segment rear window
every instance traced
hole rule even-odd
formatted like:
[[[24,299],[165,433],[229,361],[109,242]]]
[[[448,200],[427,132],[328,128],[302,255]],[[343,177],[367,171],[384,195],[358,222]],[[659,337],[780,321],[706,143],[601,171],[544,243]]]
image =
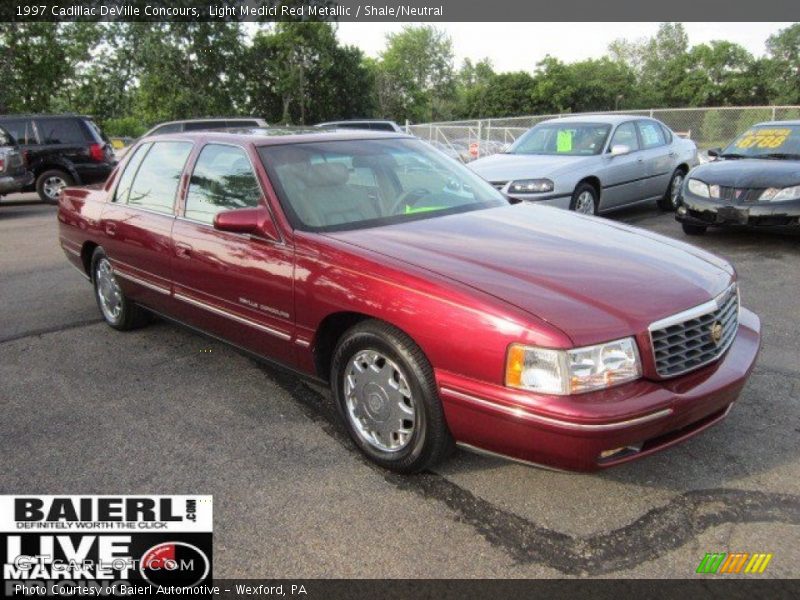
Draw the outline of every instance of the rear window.
[[[17,143],[24,145],[34,145],[38,143],[32,121],[29,119],[19,119],[17,120],[3,121],[3,125],[8,131],[17,141]]]
[[[65,119],[54,118],[56,119],[37,119],[36,123],[42,143],[47,144],[68,144],[85,143],[88,141],[86,132],[78,119],[63,118]]]

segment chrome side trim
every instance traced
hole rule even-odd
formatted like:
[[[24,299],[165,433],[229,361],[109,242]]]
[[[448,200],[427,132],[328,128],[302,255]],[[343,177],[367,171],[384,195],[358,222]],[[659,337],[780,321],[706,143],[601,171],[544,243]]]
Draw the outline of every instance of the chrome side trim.
[[[569,471],[517,458],[487,450],[462,442],[456,442],[456,445],[466,450],[477,454],[495,458],[497,458],[531,467],[537,468],[549,471],[561,473],[569,473]]]
[[[61,245],[62,249],[67,252],[76,256],[80,257],[81,253],[77,250],[68,246],[64,243],[62,241]]]
[[[272,328],[217,307],[176,292],[174,298],[203,309],[223,317],[228,318],[244,325],[249,326],[279,338],[287,341],[291,339],[291,335],[285,332]]]
[[[294,343],[302,347],[309,347],[311,344],[311,342],[307,340],[301,339],[296,339]]]
[[[651,332],[658,330],[709,314],[720,308],[722,302],[730,293],[732,288],[736,288],[737,284],[734,282],[713,299],[707,302],[654,322],[649,325],[648,330]]]
[[[144,280],[132,275],[118,269],[115,269],[115,274],[118,276],[149,289],[165,295],[170,295],[170,289]]]
[[[642,424],[669,416],[673,413],[673,409],[667,408],[643,416],[616,422],[595,424],[588,424],[572,422],[536,414],[520,408],[515,408],[495,403],[478,397],[445,387],[440,387],[441,392],[509,415],[516,418],[581,431],[602,431],[620,429]]]

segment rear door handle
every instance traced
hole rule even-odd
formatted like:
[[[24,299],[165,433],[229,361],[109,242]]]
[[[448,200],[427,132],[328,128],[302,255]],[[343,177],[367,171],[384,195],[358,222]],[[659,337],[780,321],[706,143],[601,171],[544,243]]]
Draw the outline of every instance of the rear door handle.
[[[116,235],[116,225],[112,223],[107,223],[105,226],[105,230],[106,234],[110,237],[112,237]]]
[[[178,242],[176,245],[176,257],[183,258],[187,259],[191,257],[192,246],[184,243]]]

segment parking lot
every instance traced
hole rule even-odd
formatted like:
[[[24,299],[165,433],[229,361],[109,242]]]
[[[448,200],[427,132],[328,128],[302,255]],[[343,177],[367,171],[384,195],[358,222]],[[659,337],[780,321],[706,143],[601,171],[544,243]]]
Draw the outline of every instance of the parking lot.
[[[0,203],[0,452],[0,493],[213,494],[215,517],[215,577],[551,577],[574,576],[637,577],[691,577],[706,552],[767,552],[775,554],[764,576],[796,577],[800,551],[800,366],[800,234],[712,230],[702,238],[686,238],[672,216],[650,205],[616,214],[612,218],[697,244],[730,260],[738,270],[743,302],[763,319],[764,347],[752,378],[726,421],[696,438],[663,453],[597,474],[575,474],[546,471],[459,451],[435,472],[411,477],[392,475],[368,464],[349,442],[326,395],[290,376],[257,363],[226,346],[162,321],[132,333],[119,333],[101,323],[90,285],[67,263],[57,242],[55,207],[38,204],[30,195]]]

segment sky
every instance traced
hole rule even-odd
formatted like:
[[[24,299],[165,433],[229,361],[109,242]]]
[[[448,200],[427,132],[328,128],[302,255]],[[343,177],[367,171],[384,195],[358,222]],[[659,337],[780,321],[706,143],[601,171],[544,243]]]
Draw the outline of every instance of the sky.
[[[548,53],[566,62],[571,62],[604,55],[610,42],[618,38],[634,40],[656,34],[659,23],[436,23],[435,26],[446,31],[452,38],[457,67],[466,57],[476,61],[486,57],[490,58],[496,71],[533,71],[536,64]],[[765,54],[765,42],[767,37],[792,23],[724,23],[684,23],[691,46],[717,39],[739,43],[757,57]],[[385,34],[402,30],[404,23],[369,23],[339,22],[338,35],[342,43],[358,46],[367,56],[376,57],[385,47]]]

